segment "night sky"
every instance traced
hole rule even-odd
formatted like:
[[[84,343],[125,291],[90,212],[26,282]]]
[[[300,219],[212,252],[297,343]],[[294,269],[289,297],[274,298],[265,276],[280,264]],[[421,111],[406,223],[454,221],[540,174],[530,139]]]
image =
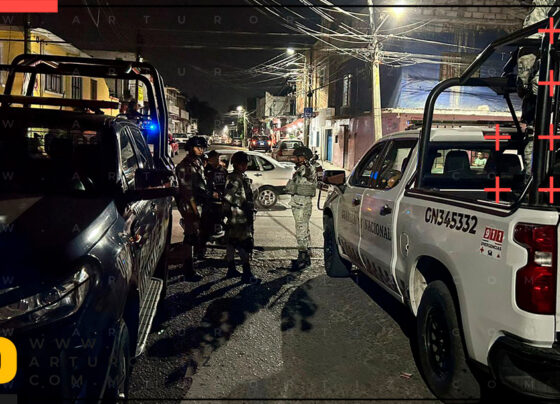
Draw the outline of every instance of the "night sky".
[[[160,70],[167,84],[181,89],[189,96],[195,96],[207,102],[220,112],[226,112],[228,106],[243,104],[247,97],[262,96],[265,90],[276,92],[282,90],[283,80],[259,82],[271,77],[261,76],[248,80],[246,75],[240,77],[238,72],[270,59],[285,51],[286,47],[307,48],[312,42],[309,37],[292,33],[279,24],[277,20],[264,15],[253,7],[228,8],[211,5],[248,5],[247,2],[232,0],[213,1],[199,0],[195,3],[207,7],[166,7],[161,5],[181,5],[194,3],[175,0],[81,0],[59,0],[60,10],[57,15],[32,15],[32,26],[46,28],[81,49],[117,50],[135,52],[140,41],[140,54]],[[95,4],[109,4],[111,8],[95,8]],[[111,18],[116,23],[110,24]],[[134,7],[117,7],[123,5]],[[298,10],[304,13],[309,10]]]

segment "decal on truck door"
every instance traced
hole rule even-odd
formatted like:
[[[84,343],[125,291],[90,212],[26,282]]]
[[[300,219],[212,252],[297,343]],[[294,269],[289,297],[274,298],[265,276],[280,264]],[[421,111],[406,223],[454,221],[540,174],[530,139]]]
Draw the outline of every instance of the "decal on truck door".
[[[448,228],[472,234],[476,234],[476,229],[478,222],[477,216],[444,210],[445,209],[427,208],[425,214],[425,222],[439,226],[444,226]]]

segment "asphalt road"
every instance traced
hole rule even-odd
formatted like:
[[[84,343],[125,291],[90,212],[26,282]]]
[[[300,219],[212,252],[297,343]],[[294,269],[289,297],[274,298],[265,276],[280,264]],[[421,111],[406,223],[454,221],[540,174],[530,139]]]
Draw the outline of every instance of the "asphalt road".
[[[406,309],[364,276],[342,279],[329,278],[324,274],[322,243],[321,214],[315,211],[311,220],[313,251],[312,266],[300,273],[290,273],[291,260],[297,254],[291,213],[284,200],[274,211],[259,211],[256,223],[256,249],[252,262],[255,274],[264,281],[259,285],[245,285],[234,279],[225,279],[224,249],[214,248],[209,250],[208,259],[197,263],[197,268],[204,278],[196,283],[185,282],[179,268],[182,258],[179,228],[175,227],[168,297],[163,302],[148,340],[146,352],[136,361],[131,382],[131,397],[140,401],[231,399],[378,399],[399,400],[424,399],[435,401],[419,374],[413,354],[414,323]]]

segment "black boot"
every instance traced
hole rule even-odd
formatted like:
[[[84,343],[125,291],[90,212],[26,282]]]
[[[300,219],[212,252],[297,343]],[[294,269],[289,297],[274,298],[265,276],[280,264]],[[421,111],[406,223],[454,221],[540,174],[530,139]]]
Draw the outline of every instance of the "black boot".
[[[307,267],[311,266],[311,250],[310,252],[309,248],[305,254],[305,263]]]
[[[262,281],[260,279],[255,277],[252,273],[251,268],[249,263],[245,263],[247,264],[243,264],[243,268],[242,281],[245,283],[258,284]]]
[[[237,277],[241,276],[241,273],[240,272],[236,270],[236,267],[234,261],[232,261],[227,263],[228,267],[228,270],[226,276],[228,278]]]
[[[304,269],[310,265],[310,259],[309,254],[305,251],[299,251],[298,254],[298,258],[293,263],[293,267],[292,267],[294,271],[299,271]]]
[[[195,271],[193,261],[192,259],[186,259],[184,262],[182,270],[183,270],[185,277],[186,280],[191,282],[195,282],[201,280],[201,276]]]

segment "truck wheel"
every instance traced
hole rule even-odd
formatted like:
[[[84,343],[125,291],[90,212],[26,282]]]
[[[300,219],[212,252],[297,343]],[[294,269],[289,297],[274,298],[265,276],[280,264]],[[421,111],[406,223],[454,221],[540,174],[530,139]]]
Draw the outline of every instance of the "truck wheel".
[[[169,224],[169,228],[166,243],[164,250],[155,270],[154,275],[155,277],[163,280],[163,287],[160,296],[160,303],[166,298],[167,292],[168,281],[169,273],[168,260],[170,247],[171,237],[172,218],[170,215]]]
[[[277,204],[278,200],[278,195],[277,191],[273,188],[268,186],[264,186],[259,189],[257,197],[257,202],[260,207],[267,209],[271,208]]]
[[[470,369],[467,360],[467,354],[463,342],[462,330],[459,324],[453,297],[443,281],[434,281],[428,285],[421,299],[417,317],[417,337],[420,365],[422,372],[429,387],[436,396],[443,401],[450,400],[478,400],[480,396],[480,386]]]
[[[121,320],[121,325],[117,336],[115,356],[111,362],[105,393],[103,397],[103,403],[106,404],[119,402],[128,398],[128,394],[131,370],[130,340],[127,327],[125,322]]]
[[[325,269],[328,276],[333,277],[347,277],[352,273],[350,272],[352,264],[340,256],[335,237],[333,217],[328,216],[324,216],[324,255]]]

